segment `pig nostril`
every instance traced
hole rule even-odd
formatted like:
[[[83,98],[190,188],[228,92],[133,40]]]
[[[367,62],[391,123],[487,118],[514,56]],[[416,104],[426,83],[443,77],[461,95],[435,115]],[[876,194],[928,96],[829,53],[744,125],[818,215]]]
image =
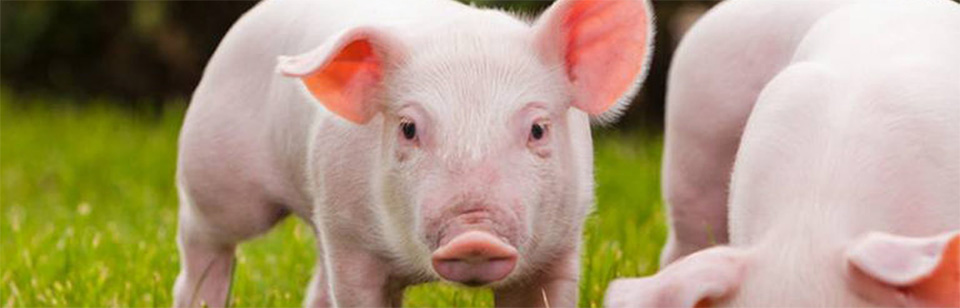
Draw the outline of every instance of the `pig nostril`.
[[[462,215],[478,213],[484,213],[487,211],[481,208],[474,208],[472,209],[468,209],[459,214]]]
[[[507,261],[511,261],[515,259],[514,257],[489,257],[482,255],[469,255],[464,257],[444,258],[436,258],[436,261],[441,262],[462,262],[474,265],[489,262]]]

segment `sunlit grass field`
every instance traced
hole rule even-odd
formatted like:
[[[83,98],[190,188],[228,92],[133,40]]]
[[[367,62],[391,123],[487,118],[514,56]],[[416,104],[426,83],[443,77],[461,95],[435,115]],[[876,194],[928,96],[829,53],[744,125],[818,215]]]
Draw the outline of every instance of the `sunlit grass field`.
[[[73,306],[118,306],[129,307],[170,306],[172,284],[179,269],[175,243],[177,203],[173,178],[175,167],[177,135],[185,104],[172,104],[159,116],[93,102],[80,107],[54,99],[26,99],[0,92],[0,286],[0,307]],[[587,225],[584,236],[580,307],[599,307],[608,282],[616,277],[646,275],[655,271],[657,256],[666,234],[658,187],[661,143],[657,137],[620,134],[608,129],[596,129],[596,150],[597,206]],[[289,218],[268,235],[240,246],[232,293],[232,306],[299,307],[314,264],[313,236],[304,223]],[[405,307],[492,307],[492,295],[488,290],[458,288],[436,283],[415,287],[406,292]]]

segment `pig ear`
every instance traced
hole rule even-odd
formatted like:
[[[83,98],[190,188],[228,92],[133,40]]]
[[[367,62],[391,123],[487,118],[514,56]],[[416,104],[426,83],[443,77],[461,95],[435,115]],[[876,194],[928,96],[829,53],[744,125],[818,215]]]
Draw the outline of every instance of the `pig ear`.
[[[611,283],[606,292],[605,299],[605,306],[610,307],[697,307],[708,306],[713,302],[732,294],[737,290],[742,281],[748,260],[744,252],[728,247],[716,247],[694,253],[671,264],[653,276],[639,279],[620,279]]]
[[[960,232],[955,231],[931,237],[906,237],[877,232],[871,233],[854,243],[846,252],[846,258],[851,271],[851,281],[853,289],[866,299],[885,305],[928,306],[939,306],[960,307]]]
[[[361,124],[368,122],[382,108],[375,101],[376,94],[384,77],[384,70],[387,62],[402,54],[402,47],[387,34],[377,29],[367,28],[356,28],[336,35],[321,46],[304,54],[293,56],[283,56],[278,59],[278,70],[286,76],[299,78],[309,92],[330,111],[354,123]]]
[[[614,117],[626,107],[645,76],[652,52],[653,28],[653,15],[649,4],[644,0],[560,0],[552,5],[537,21],[535,27],[537,37],[535,43],[539,53],[546,62],[561,64],[573,89],[573,106],[594,116],[610,111],[605,117]]]

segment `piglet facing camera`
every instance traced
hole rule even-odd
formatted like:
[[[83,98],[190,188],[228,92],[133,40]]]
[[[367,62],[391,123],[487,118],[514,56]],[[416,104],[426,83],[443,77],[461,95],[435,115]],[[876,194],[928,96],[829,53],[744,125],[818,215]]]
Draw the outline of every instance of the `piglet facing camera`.
[[[181,135],[178,180],[181,196],[179,235],[182,269],[175,288],[176,306],[224,305],[234,245],[266,231],[289,212],[305,219],[317,230],[319,257],[305,306],[399,306],[405,286],[439,279],[467,286],[493,286],[497,305],[516,306],[576,306],[579,270],[579,242],[583,221],[594,201],[590,116],[613,119],[627,104],[643,78],[650,55],[652,11],[644,0],[558,1],[531,24],[501,11],[479,9],[450,1],[428,0],[390,1],[318,1],[272,0],[261,3],[234,25],[211,60],[193,98]]]

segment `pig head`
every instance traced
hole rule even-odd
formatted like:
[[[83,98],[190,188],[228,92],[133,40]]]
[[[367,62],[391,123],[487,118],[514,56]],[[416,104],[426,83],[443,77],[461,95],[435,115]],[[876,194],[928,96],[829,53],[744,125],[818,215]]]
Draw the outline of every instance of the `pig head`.
[[[265,232],[288,213],[296,214],[316,228],[319,254],[306,302],[307,306],[399,306],[405,286],[441,279],[466,286],[492,286],[498,306],[574,306],[577,302],[580,233],[593,201],[593,176],[590,119],[612,120],[626,107],[645,75],[653,36],[651,7],[643,0],[592,1],[560,0],[535,20],[451,1],[425,0],[385,1],[273,0],[261,2],[232,28],[214,54],[195,93],[182,130],[178,178],[181,194],[180,244],[183,267],[175,289],[177,306],[225,304],[233,249],[240,242]]]
[[[588,115],[610,120],[626,106],[642,79],[650,53],[652,34],[649,6],[642,1],[567,1],[558,1],[531,26],[498,12],[485,12],[439,28],[420,29],[417,33],[404,32],[410,28],[391,26],[363,26],[344,30],[319,47],[302,55],[281,58],[278,68],[284,75],[297,78],[316,102],[334,115],[379,134],[370,172],[373,229],[384,249],[413,276],[437,278],[470,286],[499,286],[551,276],[567,289],[575,288],[580,228],[593,200],[592,163]],[[321,224],[336,224],[322,208],[316,212]],[[547,290],[560,296],[571,298],[570,292]],[[331,174],[322,181],[337,181],[338,174]],[[525,290],[535,295],[543,290]]]

